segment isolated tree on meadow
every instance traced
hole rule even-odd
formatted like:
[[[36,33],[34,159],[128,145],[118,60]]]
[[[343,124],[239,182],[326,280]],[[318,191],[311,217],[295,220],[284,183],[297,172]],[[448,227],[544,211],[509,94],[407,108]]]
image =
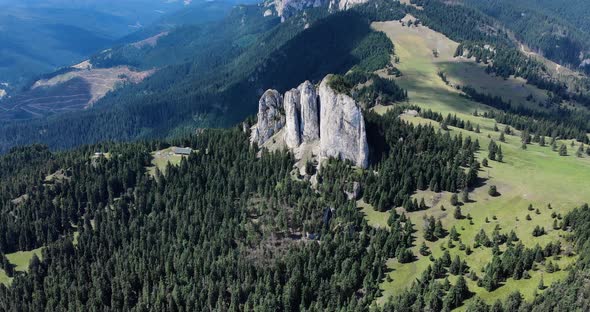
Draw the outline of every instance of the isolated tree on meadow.
[[[462,219],[463,217],[462,212],[460,206],[457,206],[454,211],[454,218],[457,219]]]
[[[562,144],[559,149],[559,155],[561,156],[565,156],[569,155],[567,153],[567,146],[564,144]]]
[[[497,196],[498,194],[496,185],[491,185],[488,191],[488,194],[491,196]]]
[[[539,145],[543,147],[546,145],[545,138],[544,136],[541,136],[539,141]]]

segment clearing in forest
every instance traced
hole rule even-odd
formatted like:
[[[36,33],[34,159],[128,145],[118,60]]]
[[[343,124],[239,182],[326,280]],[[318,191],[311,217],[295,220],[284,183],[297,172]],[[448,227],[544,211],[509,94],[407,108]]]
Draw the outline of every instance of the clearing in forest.
[[[159,150],[151,153],[152,157],[151,166],[147,168],[150,175],[154,176],[156,172],[157,167],[160,171],[160,172],[164,173],[168,164],[175,166],[179,165],[182,159],[188,157],[188,155],[182,155],[175,153],[175,147],[170,147],[165,149]]]
[[[29,268],[29,265],[33,255],[37,255],[37,257],[42,261],[42,253],[43,247],[28,251],[21,251],[9,254],[6,254],[6,257],[11,264],[14,265],[15,272],[27,272]],[[12,281],[13,278],[6,275],[4,270],[0,269],[0,284],[9,285]]]

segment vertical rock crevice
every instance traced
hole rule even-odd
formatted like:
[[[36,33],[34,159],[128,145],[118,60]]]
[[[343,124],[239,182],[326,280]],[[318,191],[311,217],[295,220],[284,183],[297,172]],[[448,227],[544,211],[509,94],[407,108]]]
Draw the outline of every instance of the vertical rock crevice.
[[[322,81],[317,89],[314,85],[307,81],[301,84],[298,88],[287,91],[283,97],[275,90],[269,90],[265,92],[259,102],[258,123],[252,129],[251,141],[261,146],[280,130],[284,128],[283,142],[288,148],[295,151],[317,145],[320,162],[331,157],[350,161],[358,167],[367,168],[369,164],[369,149],[366,135],[365,124],[361,109],[354,99],[347,95],[338,93],[330,87],[329,82],[332,76],[328,75]]]
[[[257,116],[258,124],[252,129],[251,138],[251,143],[255,143],[261,146],[277,132],[283,128],[285,124],[285,117],[283,103],[283,98],[277,90],[267,90],[262,96],[259,102],[259,107]]]

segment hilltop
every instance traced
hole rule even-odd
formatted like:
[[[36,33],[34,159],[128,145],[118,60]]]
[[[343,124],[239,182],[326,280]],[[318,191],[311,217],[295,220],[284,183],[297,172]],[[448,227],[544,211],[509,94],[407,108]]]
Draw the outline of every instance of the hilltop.
[[[118,69],[134,83],[94,94],[102,97],[82,111],[57,114],[23,123],[3,125],[0,141],[6,153],[0,157],[0,283],[0,309],[27,308],[193,311],[426,311],[583,311],[589,305],[587,295],[590,211],[586,184],[590,177],[590,81],[585,70],[584,17],[575,13],[575,24],[563,20],[563,13],[540,1],[523,8],[503,0],[485,1],[498,9],[490,13],[471,1],[347,1],[331,2],[302,0],[238,6],[223,20],[150,33],[99,53],[71,69],[36,82],[30,90],[52,85],[49,89]],[[534,23],[545,17],[562,31],[545,32],[539,41]],[[8,147],[40,140],[50,145]],[[506,11],[521,17],[518,22],[506,20]],[[552,46],[556,41],[569,43],[561,49]]]

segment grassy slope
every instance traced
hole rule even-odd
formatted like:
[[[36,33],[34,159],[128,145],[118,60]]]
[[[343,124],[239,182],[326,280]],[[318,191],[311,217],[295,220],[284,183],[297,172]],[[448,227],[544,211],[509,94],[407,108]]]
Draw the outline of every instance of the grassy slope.
[[[455,220],[452,216],[449,193],[436,195],[429,191],[416,194],[416,198],[424,198],[431,208],[425,211],[409,213],[410,217],[418,229],[416,246],[422,244],[422,218],[427,214],[441,219],[446,229],[456,226],[463,243],[472,247],[474,235],[482,228],[490,235],[497,223],[505,233],[513,229],[526,246],[542,245],[560,239],[563,232],[552,230],[551,211],[563,214],[574,207],[590,200],[584,185],[590,177],[590,158],[578,158],[574,156],[577,146],[573,149],[568,145],[570,156],[561,157],[549,147],[530,145],[527,150],[522,150],[518,132],[514,136],[507,136],[507,143],[501,143],[504,154],[504,163],[490,162],[490,167],[481,172],[480,176],[487,179],[483,185],[469,193],[472,201],[462,207],[463,215],[472,214],[474,225],[470,225],[468,220]],[[408,29],[397,22],[373,23],[374,28],[384,31],[393,41],[401,61],[396,65],[405,75],[397,81],[408,90],[410,103],[446,114],[455,113],[458,117],[480,125],[482,132],[478,134],[454,128],[449,131],[455,134],[461,133],[479,139],[482,149],[478,157],[480,161],[487,156],[488,135],[497,139],[500,133],[492,131],[495,121],[471,115],[476,108],[481,111],[487,108],[464,98],[454,89],[445,85],[437,74],[441,70],[447,70],[452,65],[456,69],[448,72],[451,80],[469,79],[470,84],[488,88],[489,92],[506,92],[505,87],[497,87],[492,77],[474,75],[475,65],[464,60],[452,62],[455,43],[424,27]],[[470,282],[470,289],[489,302],[505,297],[510,292],[519,289],[530,301],[536,290],[541,275],[546,285],[565,276],[564,270],[548,275],[541,267],[538,272],[531,272],[532,279],[518,281],[510,280],[502,287],[490,293]],[[384,296],[380,301],[408,286],[430,264],[428,258],[420,256],[416,247],[415,254],[420,258],[413,263],[401,265],[392,259],[388,264],[392,281],[383,283]],[[491,249],[477,249],[469,256],[455,247],[450,250],[452,255],[458,254],[481,276],[480,270],[491,258]],[[377,226],[385,225],[389,213],[375,212],[361,202],[370,223]],[[448,238],[428,245],[436,257],[443,254],[441,246],[447,246]],[[537,238],[532,237],[532,230],[537,225],[544,226],[550,234]],[[498,85],[512,84],[514,88],[522,87],[522,83],[514,79],[498,81]],[[490,197],[487,193],[489,185],[497,185],[500,197]],[[436,123],[419,117],[403,116],[412,123]],[[557,262],[562,269],[572,262],[574,258],[563,258]],[[542,212],[538,215],[527,210],[528,204],[532,204]],[[433,58],[432,48],[437,48],[441,54],[438,58]],[[537,94],[541,94],[531,86],[524,86]],[[547,209],[547,203],[552,203],[553,211]],[[532,221],[524,220],[527,214],[531,215]],[[446,211],[440,210],[440,205],[447,207]],[[491,223],[484,223],[487,216]],[[520,96],[512,92],[508,92],[513,96]],[[469,75],[459,76],[467,71]]]
[[[28,251],[21,251],[5,255],[11,264],[15,265],[15,270],[19,272],[27,272],[29,265],[30,261],[35,253],[39,259],[42,259],[42,251],[43,247]],[[8,284],[13,280],[5,274],[4,270],[0,269],[0,284]]]
[[[164,174],[169,163],[171,166],[178,166],[181,162],[182,158],[186,156],[177,155],[173,153],[173,146],[165,149],[153,152],[152,153],[153,158],[151,162],[152,166],[147,168],[150,175],[155,175],[156,169],[157,168]]]

